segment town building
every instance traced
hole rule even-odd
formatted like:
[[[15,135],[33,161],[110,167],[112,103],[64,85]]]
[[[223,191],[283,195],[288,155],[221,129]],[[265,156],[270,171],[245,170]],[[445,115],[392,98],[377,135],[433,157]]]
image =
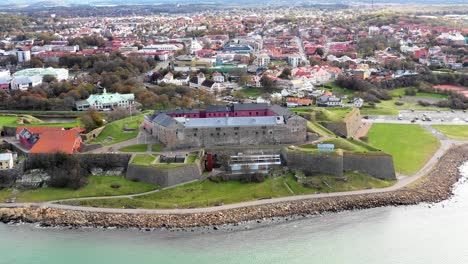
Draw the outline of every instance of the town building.
[[[148,131],[158,140],[171,149],[201,147],[222,146],[275,145],[282,144],[301,143],[305,141],[307,136],[306,120],[284,108],[277,105],[259,104],[253,103],[249,104],[235,104],[227,106],[221,105],[211,105],[204,109],[185,109],[162,111],[158,111],[151,115],[145,117],[144,128]]]
[[[13,74],[12,83],[12,89],[27,90],[28,88],[36,86],[42,84],[43,77],[47,75],[53,76],[59,81],[67,80],[69,76],[69,73],[67,69],[59,68],[54,68],[48,67],[50,68],[31,68],[18,71]]]
[[[105,88],[102,94],[96,94],[90,95],[89,99],[77,101],[75,104],[76,110],[80,111],[84,111],[90,108],[95,109],[99,111],[108,111],[112,110],[116,108],[128,108],[132,106],[135,102],[134,94],[107,93]]]

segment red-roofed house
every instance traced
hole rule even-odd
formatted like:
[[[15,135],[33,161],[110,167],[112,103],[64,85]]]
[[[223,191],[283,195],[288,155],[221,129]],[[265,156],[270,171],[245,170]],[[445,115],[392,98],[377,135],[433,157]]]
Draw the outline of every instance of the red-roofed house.
[[[53,153],[60,152],[68,154],[72,154],[81,151],[82,141],[80,134],[84,130],[80,128],[75,128],[67,130],[59,127],[18,127],[16,131],[16,136],[22,145],[31,150],[28,153]]]

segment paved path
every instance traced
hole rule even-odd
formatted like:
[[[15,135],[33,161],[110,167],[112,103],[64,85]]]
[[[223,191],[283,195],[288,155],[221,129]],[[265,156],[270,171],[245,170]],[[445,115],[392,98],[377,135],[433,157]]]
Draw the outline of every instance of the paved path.
[[[411,176],[400,175],[396,184],[387,188],[362,190],[345,192],[302,195],[284,197],[269,199],[252,201],[206,208],[178,209],[131,209],[105,208],[85,207],[64,205],[53,203],[67,200],[63,200],[39,203],[0,203],[0,207],[15,207],[34,206],[39,207],[43,206],[58,209],[71,210],[92,212],[115,213],[144,214],[179,214],[202,213],[245,207],[300,200],[307,199],[330,197],[337,197],[351,195],[356,195],[376,193],[380,193],[398,190],[416,181],[428,173],[437,163],[440,157],[444,155],[452,146],[468,144],[468,140],[441,140],[441,144],[439,148],[429,161],[415,174]],[[157,192],[158,190],[153,191],[141,194],[127,195],[108,197],[92,197],[76,199],[67,199],[70,200],[101,199],[122,198],[132,198],[151,193]]]

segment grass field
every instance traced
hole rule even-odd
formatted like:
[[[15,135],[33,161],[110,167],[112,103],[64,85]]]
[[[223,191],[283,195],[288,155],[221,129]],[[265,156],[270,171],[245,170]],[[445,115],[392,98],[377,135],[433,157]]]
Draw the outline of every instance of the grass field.
[[[322,141],[321,143],[326,144],[333,144],[335,145],[335,149],[341,149],[345,151],[364,153],[366,152],[379,151],[371,146],[368,146],[366,143],[355,140],[346,139],[337,137],[338,138],[333,138]],[[308,149],[315,149],[317,148],[317,144],[307,144],[299,146],[302,148]]]
[[[124,152],[146,152],[148,148],[148,145],[146,144],[134,144],[136,145],[132,145],[120,148],[119,151]]]
[[[149,165],[157,158],[153,155],[151,154],[136,154],[132,161],[132,164],[139,165]]]
[[[468,125],[433,125],[432,127],[438,130],[447,136],[447,137],[455,139],[468,139]]]
[[[296,182],[293,176],[290,174],[275,178],[267,178],[263,183],[242,183],[238,181],[232,181],[216,183],[207,180],[191,183],[144,196],[135,197],[132,199],[98,199],[82,201],[70,201],[65,204],[105,207],[124,208],[189,208],[213,206],[223,204],[229,204],[261,199],[288,196],[295,194],[307,194],[323,192],[330,192],[356,190],[368,188],[378,188],[387,187],[395,183],[392,181],[383,181],[366,175],[352,174],[347,173],[347,181],[339,180],[331,176],[317,176],[318,181],[317,188],[307,188]],[[330,189],[327,184],[332,187]]]
[[[76,127],[81,125],[81,123],[78,118],[74,122],[64,123],[46,123],[39,119],[29,115],[15,116],[11,115],[13,116],[0,116],[0,127],[7,126],[11,127],[24,126],[39,126],[56,127],[60,127],[69,128]],[[24,119],[28,121],[27,125],[22,123],[21,119]]]
[[[327,129],[321,125],[315,122],[309,121],[307,121],[307,129],[315,132],[321,136],[335,136],[334,133]]]
[[[382,150],[387,153],[391,154],[395,165],[396,171],[408,175],[416,173],[430,158],[437,150],[440,144],[437,138],[420,126],[416,125],[386,124],[374,124],[368,134],[368,138],[370,145]]]
[[[143,114],[137,116],[129,117],[109,123],[98,137],[89,141],[92,143],[99,143],[105,145],[110,145],[121,142],[129,140],[137,137],[139,130],[138,128],[143,120],[144,116]],[[127,128],[132,128],[136,131],[126,132],[122,131],[127,124]]]
[[[350,96],[354,94],[354,91],[350,90],[340,87],[334,83],[332,82],[331,82],[324,85],[323,84],[323,89],[329,91],[330,91],[334,94],[339,95],[346,95]],[[317,86],[317,89],[322,89],[322,86]]]
[[[4,189],[0,191],[0,201],[2,202],[9,198],[16,197],[16,202],[35,202],[55,200],[71,198],[108,196],[130,194],[141,193],[157,189],[158,186],[151,184],[131,181],[119,176],[90,176],[88,179],[88,184],[83,188],[76,190],[61,188],[50,188],[50,187],[33,190],[20,191],[13,193],[12,189]],[[120,188],[112,188],[111,185],[120,185]]]
[[[164,146],[160,144],[152,144],[151,149],[151,151],[156,152],[160,152],[164,150]]]
[[[15,116],[0,116],[0,127],[7,126],[18,126],[18,123],[19,117]]]
[[[248,97],[256,97],[260,96],[264,93],[265,93],[263,89],[261,88],[245,88],[238,91]]]

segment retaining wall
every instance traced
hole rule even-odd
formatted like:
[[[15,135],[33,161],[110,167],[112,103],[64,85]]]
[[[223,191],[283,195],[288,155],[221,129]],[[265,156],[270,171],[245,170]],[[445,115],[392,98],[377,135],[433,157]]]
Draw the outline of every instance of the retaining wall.
[[[387,180],[395,180],[396,176],[394,166],[393,159],[391,155],[384,153],[351,153],[345,152],[343,155],[343,167],[345,171],[357,171],[368,174],[376,178]]]
[[[202,179],[202,169],[200,164],[196,162],[192,164],[184,164],[180,166],[167,168],[155,166],[151,166],[137,165],[129,164],[127,171],[126,178],[132,180],[136,180],[148,183],[157,184],[162,187],[167,187],[172,186],[183,183]]]
[[[290,150],[284,150],[282,154],[286,162],[287,166],[291,169],[302,170],[305,174],[309,174],[322,173],[342,177],[344,169],[343,168],[343,156],[338,153],[324,153],[322,154],[310,152],[305,152]]]

